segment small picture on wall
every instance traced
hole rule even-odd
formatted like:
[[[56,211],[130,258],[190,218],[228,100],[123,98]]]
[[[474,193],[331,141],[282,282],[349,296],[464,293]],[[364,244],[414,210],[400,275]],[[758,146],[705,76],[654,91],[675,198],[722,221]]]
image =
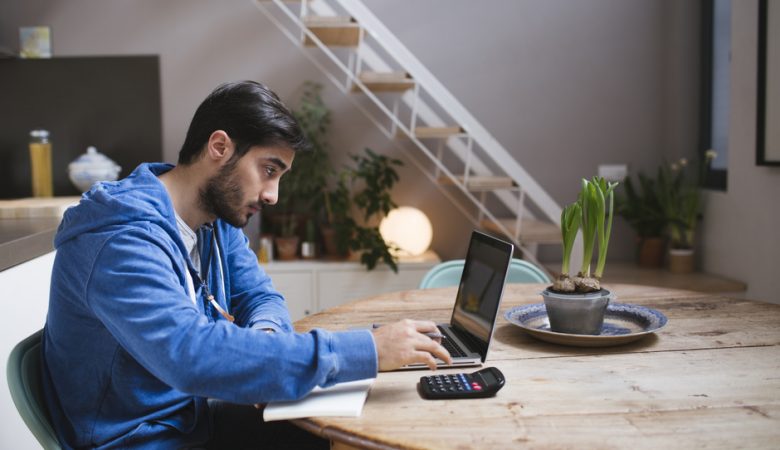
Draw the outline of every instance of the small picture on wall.
[[[29,27],[19,27],[20,58],[52,58],[51,45],[50,27],[46,26],[33,26]]]

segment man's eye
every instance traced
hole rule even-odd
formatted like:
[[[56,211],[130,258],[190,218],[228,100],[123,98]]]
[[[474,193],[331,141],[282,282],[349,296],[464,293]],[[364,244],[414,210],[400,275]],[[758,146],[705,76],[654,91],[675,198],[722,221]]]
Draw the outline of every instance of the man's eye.
[[[267,166],[265,169],[267,176],[272,176],[277,172],[276,168],[275,168],[271,166]]]

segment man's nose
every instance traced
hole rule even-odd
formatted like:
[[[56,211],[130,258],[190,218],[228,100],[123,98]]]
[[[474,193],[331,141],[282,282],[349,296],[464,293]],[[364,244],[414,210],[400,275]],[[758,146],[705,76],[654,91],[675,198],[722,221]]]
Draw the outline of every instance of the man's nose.
[[[267,185],[261,190],[260,197],[260,202],[269,205],[273,205],[277,203],[278,199],[278,184],[272,183]]]

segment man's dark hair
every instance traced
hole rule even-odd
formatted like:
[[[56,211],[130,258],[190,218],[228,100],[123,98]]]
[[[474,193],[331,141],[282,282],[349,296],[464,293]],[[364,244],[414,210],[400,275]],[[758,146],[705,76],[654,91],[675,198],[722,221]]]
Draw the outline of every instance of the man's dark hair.
[[[224,130],[236,145],[235,158],[240,158],[254,146],[262,146],[266,147],[277,146],[287,147],[297,152],[309,148],[305,137],[298,123],[292,114],[273,92],[264,85],[253,81],[240,81],[220,85],[202,102],[196,111],[190,125],[183,145],[179,153],[178,163],[184,165],[192,164],[204,148],[211,134],[217,130]]]

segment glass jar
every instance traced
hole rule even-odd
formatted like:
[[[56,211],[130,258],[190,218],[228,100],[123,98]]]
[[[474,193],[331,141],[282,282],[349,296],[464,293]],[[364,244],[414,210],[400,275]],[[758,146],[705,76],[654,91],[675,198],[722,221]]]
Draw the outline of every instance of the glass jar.
[[[31,163],[32,195],[35,197],[49,197],[53,196],[52,164],[52,147],[47,130],[39,129],[30,131],[29,150]]]

